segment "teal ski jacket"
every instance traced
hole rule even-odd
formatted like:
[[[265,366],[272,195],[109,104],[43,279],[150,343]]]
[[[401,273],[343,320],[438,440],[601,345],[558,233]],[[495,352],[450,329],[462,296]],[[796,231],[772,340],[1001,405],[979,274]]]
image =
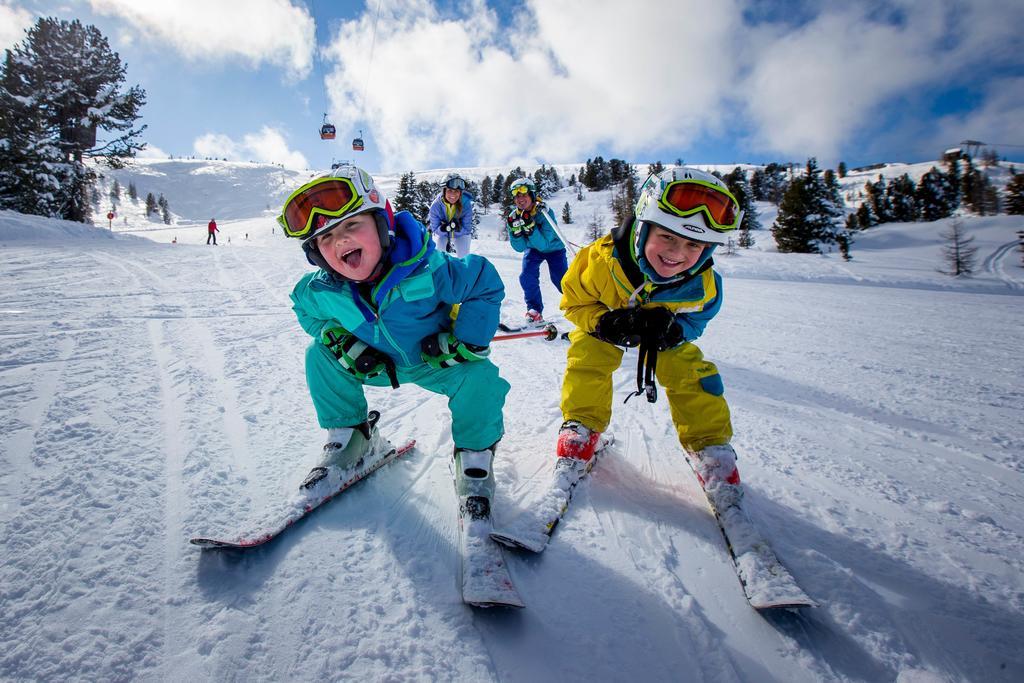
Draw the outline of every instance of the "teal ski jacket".
[[[328,328],[340,327],[392,358],[399,368],[421,365],[421,342],[425,337],[449,330],[461,341],[480,346],[488,346],[498,326],[504,286],[494,266],[484,258],[473,254],[460,259],[436,250],[424,227],[407,211],[395,214],[393,241],[385,255],[385,273],[368,292],[357,283],[335,277],[322,269],[309,273],[301,278],[291,293],[294,311],[302,328],[317,341]],[[458,303],[457,319],[451,319],[452,309]]]

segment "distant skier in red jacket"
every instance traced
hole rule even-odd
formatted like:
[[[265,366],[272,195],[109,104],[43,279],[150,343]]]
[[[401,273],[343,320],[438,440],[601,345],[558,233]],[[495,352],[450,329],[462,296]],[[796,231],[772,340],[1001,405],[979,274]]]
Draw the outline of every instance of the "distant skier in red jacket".
[[[211,238],[213,245],[217,246],[216,234],[219,230],[215,221],[212,217],[208,225],[208,232],[207,245],[211,244]]]

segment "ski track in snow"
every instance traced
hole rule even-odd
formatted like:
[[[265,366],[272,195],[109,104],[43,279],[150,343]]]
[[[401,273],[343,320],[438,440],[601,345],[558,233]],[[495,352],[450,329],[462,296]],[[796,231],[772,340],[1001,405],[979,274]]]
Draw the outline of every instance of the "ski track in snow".
[[[680,451],[665,402],[621,401],[634,386],[636,354],[628,351],[614,382],[614,443],[582,485],[543,555],[505,552],[526,610],[474,612],[459,600],[456,503],[449,466],[453,442],[446,400],[415,387],[367,390],[370,405],[382,411],[382,430],[396,445],[415,437],[418,446],[264,547],[244,553],[198,551],[186,543],[190,535],[233,532],[288,497],[317,458],[322,440],[306,390],[302,365],[307,338],[295,322],[287,292],[306,267],[297,246],[269,236],[269,220],[223,221],[232,244],[205,248],[198,233],[172,245],[133,239],[3,244],[0,334],[0,678],[7,680],[548,680],[859,681],[897,680],[1012,681],[1024,678],[1023,369],[1018,356],[1022,281],[1006,237],[987,238],[986,280],[951,289],[923,266],[910,273],[871,254],[851,263],[748,253],[720,259],[726,275],[726,305],[699,344],[725,377],[749,508],[785,563],[821,608],[759,616],[747,605],[707,502]],[[495,512],[499,526],[528,508],[549,476],[560,415],[558,404],[566,341],[523,340],[494,345],[492,357],[512,386],[505,409],[506,435],[497,448]],[[520,258],[505,244],[485,237],[473,249],[493,259],[507,286],[503,320],[517,323],[524,307],[517,279]],[[558,294],[541,274],[548,317],[557,320]]]

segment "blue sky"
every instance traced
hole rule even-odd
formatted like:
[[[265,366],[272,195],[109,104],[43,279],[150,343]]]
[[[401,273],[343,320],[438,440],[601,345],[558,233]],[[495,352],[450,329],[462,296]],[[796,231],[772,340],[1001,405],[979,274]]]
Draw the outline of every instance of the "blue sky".
[[[0,44],[13,46],[37,15],[77,18],[101,29],[127,65],[128,83],[142,85],[149,97],[142,114],[152,155],[211,156],[323,168],[335,160],[355,160],[374,172],[459,166],[578,162],[599,155],[644,163],[681,159],[696,163],[802,161],[814,155],[825,165],[929,160],[966,138],[995,144],[1001,156],[1024,161],[1024,64],[1018,34],[1024,23],[1024,4],[1016,0],[834,0],[779,2],[768,0],[664,1],[546,0],[511,2],[455,1],[203,0],[0,0]],[[320,141],[318,132],[324,112],[340,131],[335,142]],[[366,152],[352,152],[351,139],[362,130]]]

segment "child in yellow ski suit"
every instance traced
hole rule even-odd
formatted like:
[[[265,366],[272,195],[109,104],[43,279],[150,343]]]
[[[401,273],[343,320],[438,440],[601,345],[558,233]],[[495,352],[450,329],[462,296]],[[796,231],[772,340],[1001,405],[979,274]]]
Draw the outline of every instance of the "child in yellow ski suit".
[[[639,347],[638,394],[646,394],[649,401],[656,400],[655,378],[664,388],[681,445],[691,457],[701,481],[721,506],[737,503],[741,495],[733,448],[729,444],[732,434],[730,414],[719,372],[694,343],[722,304],[722,278],[713,270],[712,253],[743,220],[738,203],[721,181],[711,175],[685,167],[651,175],[644,184],[633,215],[616,230],[579,251],[563,280],[561,308],[576,327],[571,333],[561,400],[564,423],[559,433],[556,466],[579,470],[586,467],[600,436],[611,420],[613,372],[620,366],[625,348]]]

